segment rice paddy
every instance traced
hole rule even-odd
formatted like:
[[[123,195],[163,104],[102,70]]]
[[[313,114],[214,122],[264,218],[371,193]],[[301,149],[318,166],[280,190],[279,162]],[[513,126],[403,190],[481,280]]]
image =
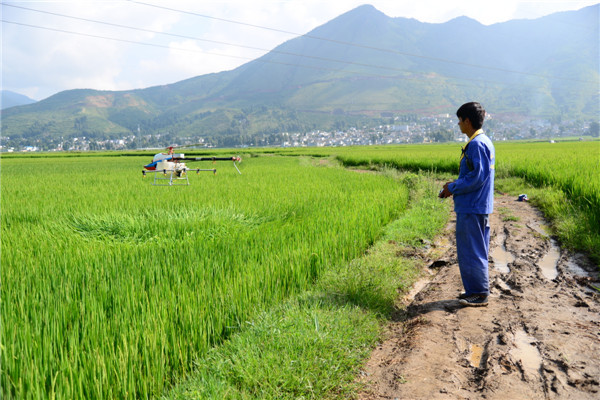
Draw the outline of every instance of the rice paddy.
[[[241,176],[230,165],[219,165],[218,175],[190,176],[191,186],[157,188],[141,178],[141,157],[98,157],[54,158],[8,158],[2,160],[2,391],[7,398],[143,398],[155,396],[191,369],[193,358],[242,329],[258,311],[310,286],[328,266],[339,264],[358,256],[380,235],[384,226],[402,212],[407,204],[407,190],[385,176],[358,174],[339,168],[317,168],[307,159],[276,157],[253,158],[243,163]]]
[[[386,174],[360,174],[309,157],[334,157],[347,167],[360,165],[456,174],[460,145],[448,145],[260,150],[241,164],[242,176],[227,163],[217,165],[218,174],[190,175],[190,186],[156,187],[140,176],[146,157],[97,155],[77,157],[3,157],[1,161],[1,233],[2,393],[5,398],[145,398],[158,396],[191,371],[196,358],[252,324],[253,316],[312,286],[321,275],[360,256],[409,205],[408,188]],[[583,250],[599,253],[600,217],[600,142],[568,143],[496,143],[497,177],[518,177],[539,188],[549,187],[564,194],[559,206],[579,209],[588,239]]]

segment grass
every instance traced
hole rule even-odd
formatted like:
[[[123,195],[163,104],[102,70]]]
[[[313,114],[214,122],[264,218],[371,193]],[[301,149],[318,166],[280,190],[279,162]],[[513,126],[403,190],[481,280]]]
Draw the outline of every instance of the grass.
[[[436,198],[437,190],[423,178],[412,174],[397,174],[399,181],[410,181],[412,202],[410,208],[397,220],[387,226],[383,235],[363,256],[339,265],[322,276],[313,290],[309,290],[274,308],[248,323],[246,329],[197,360],[195,372],[162,398],[169,399],[346,399],[354,397],[359,387],[356,377],[373,347],[381,337],[383,324],[398,310],[398,294],[406,291],[418,277],[420,269],[417,261],[400,255],[405,250],[423,246],[423,240],[430,241],[445,225],[449,216],[449,203],[440,203]],[[425,223],[428,228],[416,232]]]
[[[339,398],[346,398],[353,390],[352,381],[358,368],[369,353],[378,336],[379,328],[377,318],[355,307],[328,303],[317,296],[307,294],[260,316],[242,333],[232,338],[225,344],[210,351],[208,355],[197,361],[197,369],[190,379],[175,388],[166,398],[187,399],[288,399],[304,398],[321,399],[333,393]]]
[[[503,207],[499,207],[496,211],[500,214],[502,221],[506,222],[511,221],[516,221],[514,222],[521,221],[519,217],[513,215],[510,209]]]

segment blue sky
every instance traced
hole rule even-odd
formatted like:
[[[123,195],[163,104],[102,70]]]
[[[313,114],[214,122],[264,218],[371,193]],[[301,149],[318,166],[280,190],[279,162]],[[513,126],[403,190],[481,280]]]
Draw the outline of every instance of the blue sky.
[[[197,1],[185,0],[105,0],[23,1],[2,1],[2,87],[39,100],[66,89],[89,88],[101,90],[124,90],[171,83],[203,74],[233,69],[264,54],[271,49],[296,36],[277,29],[301,35],[362,4],[371,4],[388,16],[413,18],[423,22],[442,23],[459,16],[468,16],[486,25],[522,18],[533,19],[559,11],[574,10],[599,3],[597,1],[430,0],[251,0]],[[227,22],[220,19],[236,21],[272,29],[265,29]],[[92,23],[81,19],[101,21],[114,25]],[[139,30],[127,29],[116,25],[135,27]],[[208,18],[193,14],[215,17]],[[179,37],[160,34],[168,33]],[[152,45],[130,43],[140,42]]]

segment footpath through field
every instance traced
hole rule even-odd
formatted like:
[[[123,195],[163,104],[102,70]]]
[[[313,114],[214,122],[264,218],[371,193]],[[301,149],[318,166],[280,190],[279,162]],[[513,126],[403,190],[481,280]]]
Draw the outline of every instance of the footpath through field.
[[[399,321],[391,324],[387,338],[372,354],[361,379],[367,385],[359,397],[363,400],[390,399],[598,399],[600,390],[600,294],[592,285],[598,286],[598,268],[581,255],[574,255],[560,249],[544,230],[544,221],[540,212],[528,203],[516,201],[514,197],[498,195],[492,221],[492,235],[490,257],[490,278],[491,292],[489,306],[480,308],[462,308],[456,298],[462,288],[453,238],[455,218],[450,222],[444,234],[433,246],[447,248],[440,258],[431,260],[431,279],[407,306],[406,313]]]

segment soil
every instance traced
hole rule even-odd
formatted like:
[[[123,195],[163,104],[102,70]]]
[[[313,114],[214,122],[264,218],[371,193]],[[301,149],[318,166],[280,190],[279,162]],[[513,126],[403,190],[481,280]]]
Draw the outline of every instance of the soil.
[[[359,379],[365,386],[359,396],[361,400],[394,399],[600,399],[600,292],[593,287],[600,287],[598,267],[581,254],[573,254],[563,249],[546,233],[543,215],[528,202],[518,202],[514,196],[501,195],[495,198],[495,213],[491,216],[492,234],[490,246],[490,294],[488,307],[462,307],[456,298],[462,288],[457,262],[454,239],[455,217],[451,220],[444,232],[425,254],[428,275],[404,301],[406,308],[390,325],[386,338],[373,352]]]

